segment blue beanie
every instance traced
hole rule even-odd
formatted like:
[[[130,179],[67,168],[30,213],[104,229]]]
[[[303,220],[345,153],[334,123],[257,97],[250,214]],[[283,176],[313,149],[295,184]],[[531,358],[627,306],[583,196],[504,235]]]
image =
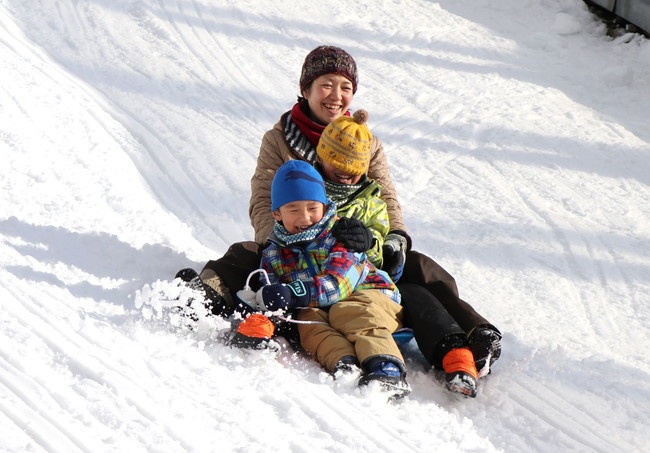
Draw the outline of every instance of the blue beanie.
[[[286,204],[296,201],[308,200],[321,202],[324,204],[328,204],[323,178],[314,167],[306,162],[299,160],[290,160],[281,166],[277,171],[272,182],[271,191],[271,210],[274,211]]]

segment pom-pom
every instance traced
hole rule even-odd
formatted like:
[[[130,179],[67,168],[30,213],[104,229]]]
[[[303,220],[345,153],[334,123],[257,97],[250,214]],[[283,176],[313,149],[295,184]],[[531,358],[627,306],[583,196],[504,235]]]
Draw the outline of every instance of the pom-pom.
[[[368,117],[368,113],[365,109],[361,109],[354,112],[353,116],[354,120],[358,123],[361,124],[365,124],[367,121]]]

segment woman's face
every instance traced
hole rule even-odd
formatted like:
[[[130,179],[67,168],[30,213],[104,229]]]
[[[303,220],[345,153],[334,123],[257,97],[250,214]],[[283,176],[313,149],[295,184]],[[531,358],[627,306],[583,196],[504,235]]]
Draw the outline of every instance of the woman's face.
[[[315,79],[312,83],[310,88],[302,93],[303,97],[307,100],[312,116],[312,120],[323,125],[327,125],[332,121],[343,115],[348,110],[353,98],[353,85],[351,81],[342,75],[336,74],[325,74]]]

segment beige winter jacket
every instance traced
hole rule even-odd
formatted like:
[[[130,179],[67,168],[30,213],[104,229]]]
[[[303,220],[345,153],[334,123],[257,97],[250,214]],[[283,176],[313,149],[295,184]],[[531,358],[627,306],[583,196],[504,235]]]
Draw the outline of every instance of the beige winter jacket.
[[[264,244],[273,229],[274,221],[271,210],[271,184],[276,171],[281,165],[290,160],[301,158],[298,154],[291,149],[287,143],[281,119],[273,128],[264,134],[261,145],[255,172],[251,180],[251,195],[249,209],[249,214],[255,233],[255,241],[260,244]],[[380,140],[373,136],[368,176],[378,182],[382,188],[381,198],[386,202],[390,221],[390,230],[400,230],[408,232],[403,223],[402,211],[390,175],[385,155]]]

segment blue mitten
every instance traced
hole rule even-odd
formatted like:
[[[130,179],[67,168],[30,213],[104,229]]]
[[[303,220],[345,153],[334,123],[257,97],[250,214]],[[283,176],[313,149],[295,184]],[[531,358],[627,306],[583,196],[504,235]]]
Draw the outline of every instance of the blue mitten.
[[[406,258],[407,244],[408,246],[407,240],[403,235],[396,233],[389,233],[386,237],[382,250],[383,256],[383,264],[382,269],[388,273],[394,282],[397,282],[402,275]]]
[[[256,298],[260,309],[271,311],[291,309],[295,308],[308,306],[310,299],[310,292],[309,287],[299,280],[286,284],[273,284],[265,286],[257,292]]]

